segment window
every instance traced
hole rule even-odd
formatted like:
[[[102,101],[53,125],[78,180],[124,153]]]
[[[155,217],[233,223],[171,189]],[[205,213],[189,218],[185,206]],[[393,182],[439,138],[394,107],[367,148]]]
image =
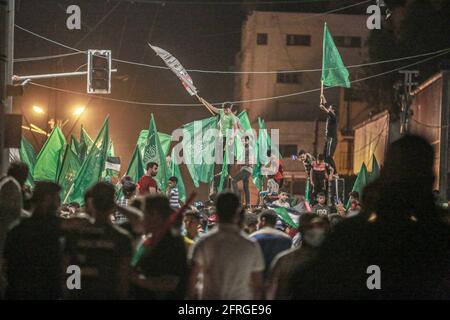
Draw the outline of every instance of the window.
[[[288,34],[286,38],[286,45],[291,46],[310,46],[311,44],[311,36],[309,35],[296,35]]]
[[[335,36],[334,39],[336,46],[340,47],[355,48],[360,48],[361,46],[361,39],[360,37],[344,36]]]
[[[268,41],[268,34],[266,33],[258,33],[257,36],[257,45],[267,45]]]
[[[297,155],[298,154],[297,149],[297,145],[285,144],[280,144],[279,146],[279,150],[282,158],[289,158],[293,155]]]
[[[277,76],[277,83],[294,84],[299,84],[301,81],[301,74],[295,73],[278,73]]]

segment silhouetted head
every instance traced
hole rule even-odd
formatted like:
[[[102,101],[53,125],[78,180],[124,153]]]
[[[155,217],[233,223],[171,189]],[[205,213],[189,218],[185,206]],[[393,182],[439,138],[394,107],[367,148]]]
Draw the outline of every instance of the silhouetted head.
[[[216,207],[217,213],[219,220],[219,222],[224,223],[237,223],[239,220],[240,211],[241,207],[239,199],[237,195],[232,192],[226,191],[218,195],[216,202]]]
[[[427,141],[420,137],[409,135],[398,140],[390,145],[379,177],[374,184],[378,190],[374,191],[374,186],[371,186],[372,192],[379,193],[371,200],[375,203],[368,204],[380,215],[386,215],[397,218],[414,216],[416,218],[421,218],[432,215],[435,211],[432,194],[434,179],[433,167],[434,157],[434,152],[432,147]],[[362,197],[368,197],[364,193]]]
[[[29,170],[28,165],[23,162],[19,161],[15,161],[11,163],[9,169],[8,167],[7,175],[12,177],[17,180],[18,183],[22,186],[24,185],[28,176],[29,172]]]

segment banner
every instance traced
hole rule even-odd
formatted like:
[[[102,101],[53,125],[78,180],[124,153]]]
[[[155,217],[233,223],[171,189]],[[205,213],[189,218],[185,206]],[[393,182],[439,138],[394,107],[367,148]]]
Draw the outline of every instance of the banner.
[[[192,96],[196,95],[198,91],[194,85],[192,79],[189,75],[185,69],[177,59],[168,52],[158,47],[149,45],[155,52],[165,63],[177,76],[181,81],[183,85],[190,95]]]

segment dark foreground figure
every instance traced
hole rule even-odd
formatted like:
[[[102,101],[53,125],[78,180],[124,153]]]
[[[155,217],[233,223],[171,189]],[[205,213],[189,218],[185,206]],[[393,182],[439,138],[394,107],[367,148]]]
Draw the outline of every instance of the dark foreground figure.
[[[291,296],[295,299],[450,299],[450,229],[442,220],[442,215],[434,205],[432,191],[434,179],[433,170],[433,148],[421,138],[413,136],[407,136],[392,144],[389,149],[379,178],[367,187],[363,195],[363,214],[345,221],[326,239],[317,256],[310,264],[301,266],[297,271],[292,283]],[[369,289],[367,284],[374,284],[372,271],[368,273],[368,267],[376,264],[380,269],[380,289]]]

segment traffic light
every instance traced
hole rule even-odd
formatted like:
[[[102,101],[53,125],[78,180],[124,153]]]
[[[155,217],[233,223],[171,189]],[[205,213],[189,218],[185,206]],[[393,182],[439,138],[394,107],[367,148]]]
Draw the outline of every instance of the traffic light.
[[[88,58],[87,91],[88,93],[105,94],[111,94],[111,50],[88,50]]]

